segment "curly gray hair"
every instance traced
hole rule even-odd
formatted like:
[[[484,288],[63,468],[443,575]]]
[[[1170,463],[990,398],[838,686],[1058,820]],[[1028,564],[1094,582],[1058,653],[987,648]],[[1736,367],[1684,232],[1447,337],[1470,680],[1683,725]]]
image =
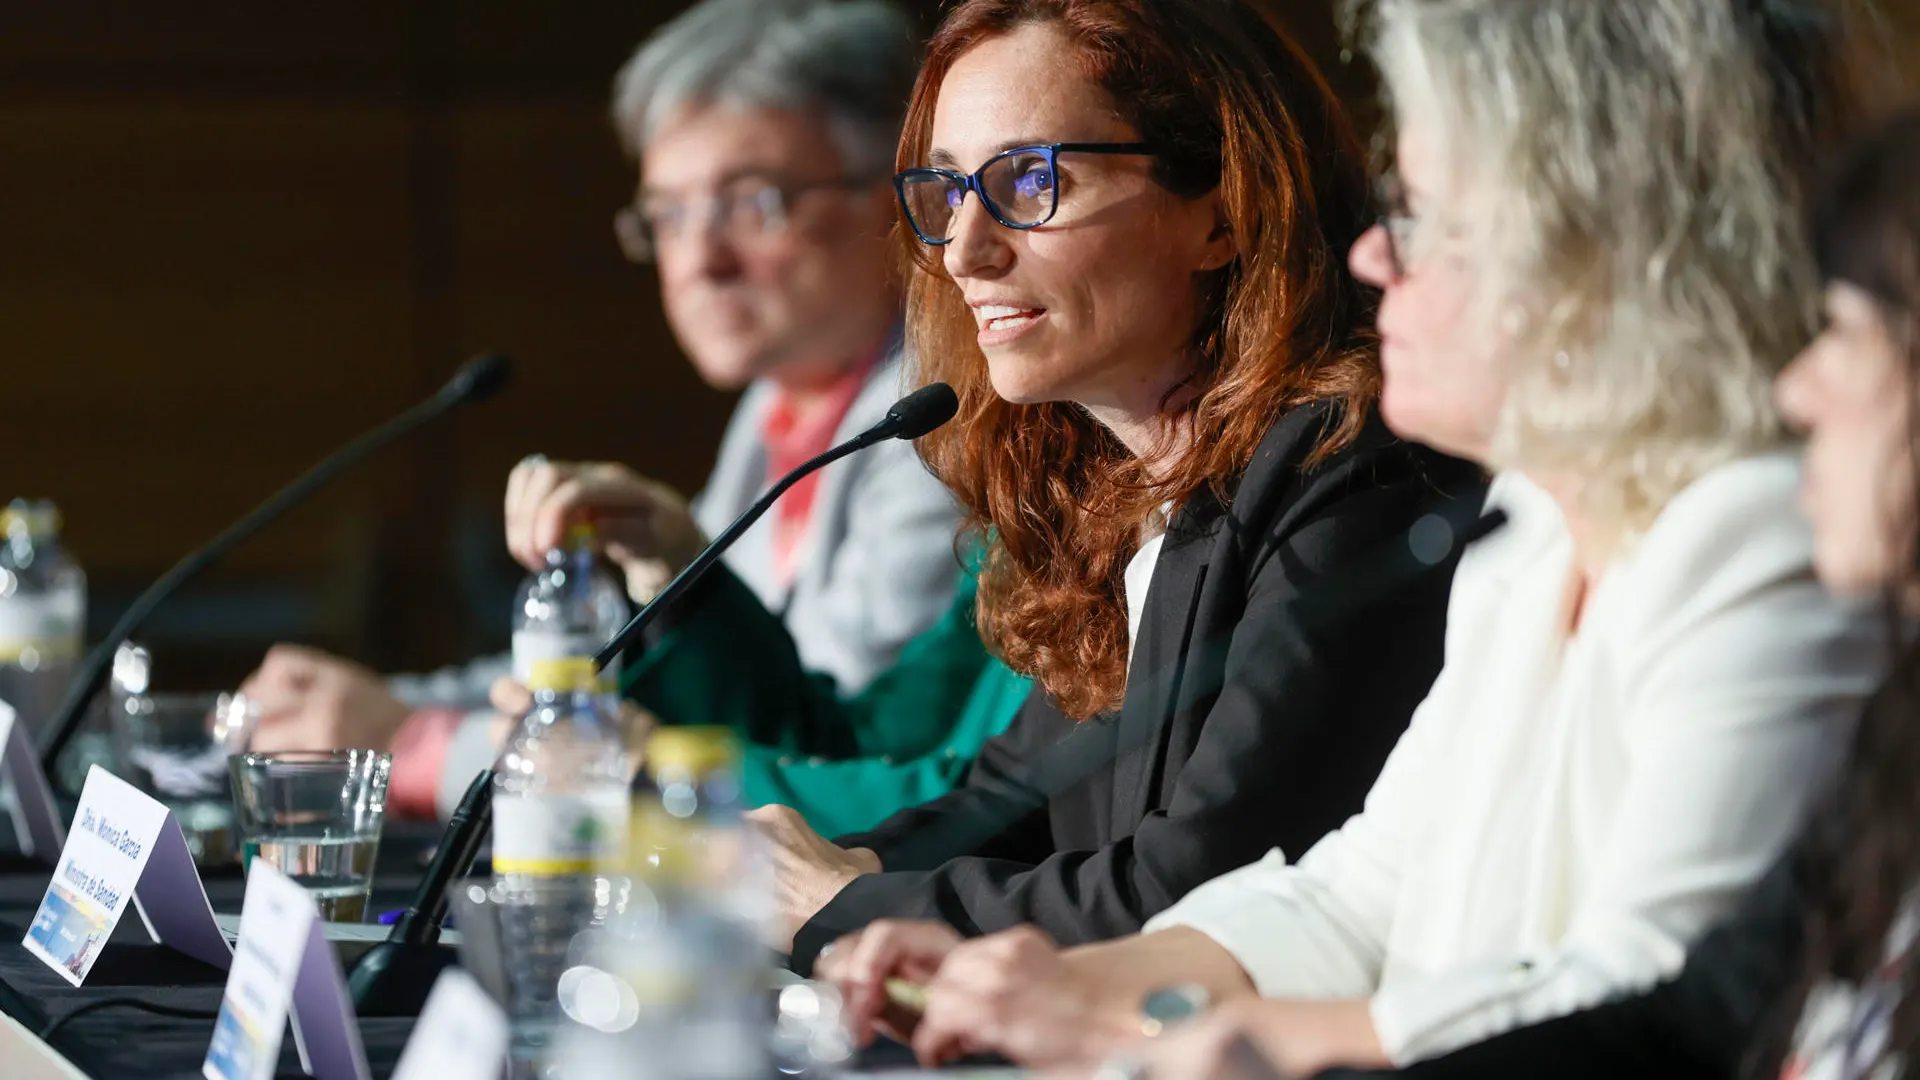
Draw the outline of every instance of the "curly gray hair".
[[[1817,327],[1819,280],[1806,232],[1804,190],[1814,148],[1853,112],[1840,82],[1849,35],[1844,10],[1817,0],[1350,0],[1348,15],[1383,76],[1395,121],[1443,165],[1438,202],[1459,214],[1452,230],[1468,233],[1484,266],[1477,328],[1501,338],[1507,398],[1493,438],[1493,464],[1585,477],[1584,510],[1621,543],[1645,529],[1677,492],[1720,463],[1778,444],[1785,436],[1771,404],[1771,379]]]

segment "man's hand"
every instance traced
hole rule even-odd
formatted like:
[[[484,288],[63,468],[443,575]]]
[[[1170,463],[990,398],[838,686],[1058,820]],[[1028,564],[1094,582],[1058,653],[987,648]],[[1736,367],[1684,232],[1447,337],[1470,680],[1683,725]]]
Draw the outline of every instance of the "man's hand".
[[[534,572],[545,566],[546,553],[562,545],[569,525],[590,519],[596,526],[604,554],[622,569],[635,600],[644,600],[663,583],[686,566],[707,543],[693,519],[686,500],[672,488],[640,476],[623,465],[608,463],[568,463],[531,459],[516,466],[509,476],[505,507],[507,547],[515,559]]]
[[[776,804],[751,811],[745,816],[760,834],[773,868],[778,916],[770,945],[779,951],[790,952],[794,935],[850,882],[863,874],[882,872],[878,856],[866,848],[843,849],[817,834],[796,810]]]
[[[387,749],[394,735],[410,715],[410,709],[390,693],[381,677],[363,666],[314,649],[284,644],[270,648],[260,667],[243,682],[240,692],[260,705],[262,711],[249,745],[256,752],[325,749]]]

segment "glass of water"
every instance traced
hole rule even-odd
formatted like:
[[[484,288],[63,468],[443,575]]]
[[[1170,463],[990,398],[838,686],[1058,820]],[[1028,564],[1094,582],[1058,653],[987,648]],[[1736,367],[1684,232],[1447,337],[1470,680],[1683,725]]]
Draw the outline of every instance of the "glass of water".
[[[229,759],[229,771],[241,834],[243,863],[249,867],[257,857],[270,863],[308,890],[326,921],[358,923],[364,921],[381,830],[391,766],[391,755],[371,749],[238,754]]]
[[[233,807],[229,799],[229,756],[244,747],[260,711],[256,703],[239,694],[133,694],[116,694],[111,711],[120,775],[148,794],[166,803],[182,826],[191,853],[201,866],[231,865],[236,856]]]

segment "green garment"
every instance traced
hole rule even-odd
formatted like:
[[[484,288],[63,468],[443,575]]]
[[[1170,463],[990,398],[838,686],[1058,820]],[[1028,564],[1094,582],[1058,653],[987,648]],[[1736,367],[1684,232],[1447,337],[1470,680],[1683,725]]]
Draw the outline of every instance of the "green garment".
[[[739,734],[743,743],[742,780],[748,805],[784,804],[799,810],[817,832],[829,837],[866,830],[901,809],[931,800],[958,785],[984,741],[1004,731],[1030,692],[1030,683],[987,654],[973,624],[976,579],[963,574],[953,604],[938,622],[907,644],[895,664],[859,694],[843,698],[829,676],[805,672],[787,630],[725,567],[716,567],[678,610],[685,614],[642,656],[630,659],[621,681],[625,695],[665,723],[724,725]]]

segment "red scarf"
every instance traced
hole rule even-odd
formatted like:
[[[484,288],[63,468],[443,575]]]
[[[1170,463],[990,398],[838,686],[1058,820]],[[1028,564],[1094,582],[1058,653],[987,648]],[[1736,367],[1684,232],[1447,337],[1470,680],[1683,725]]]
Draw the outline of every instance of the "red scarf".
[[[779,477],[830,448],[836,434],[881,355],[878,351],[863,362],[850,367],[824,390],[807,416],[797,415],[791,396],[784,388],[778,389],[761,423],[761,438],[766,451],[769,478]],[[774,508],[773,541],[776,577],[783,587],[790,587],[796,570],[795,561],[808,528],[823,472],[817,471],[797,482]]]

